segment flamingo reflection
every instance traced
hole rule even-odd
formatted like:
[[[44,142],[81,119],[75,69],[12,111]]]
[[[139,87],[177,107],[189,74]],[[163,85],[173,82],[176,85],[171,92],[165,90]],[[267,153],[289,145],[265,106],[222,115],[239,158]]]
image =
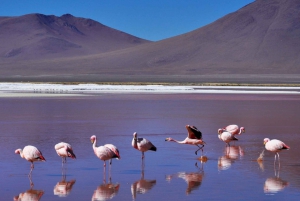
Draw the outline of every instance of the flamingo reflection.
[[[135,182],[131,185],[131,192],[134,200],[135,199],[136,199],[137,194],[144,194],[146,193],[153,188],[156,183],[156,180],[148,180],[144,179],[144,168],[142,167],[141,179]]]
[[[181,178],[186,181],[186,182],[188,185],[186,190],[186,194],[189,195],[192,191],[196,190],[201,186],[203,178],[204,178],[203,163],[201,163],[201,169],[197,172],[179,172],[175,174],[169,175],[166,176],[166,180],[169,181],[170,181],[174,178]]]
[[[30,183],[30,189],[14,197],[14,201],[39,201],[43,195],[44,193],[44,191],[42,190],[34,190],[33,187],[34,185],[31,179],[31,177],[29,177]]]
[[[218,161],[218,169],[221,170],[226,170],[230,168],[233,162],[243,156],[244,156],[244,152],[242,148],[239,146],[226,146],[225,149],[224,153],[225,155],[220,157]]]
[[[106,184],[106,181],[104,180],[102,185],[98,186],[94,193],[92,197],[92,201],[103,201],[113,199],[111,198],[115,197],[119,190],[120,186],[120,184],[116,183],[117,184],[113,184],[111,181],[111,177],[109,180],[109,183]]]
[[[76,181],[75,179],[68,181],[66,180],[66,176],[64,173],[62,176],[62,180],[57,183],[54,187],[54,195],[56,195],[60,197],[66,197],[71,191]]]
[[[275,170],[275,177],[271,177],[266,180],[264,186],[264,192],[267,193],[276,193],[283,190],[287,185],[288,187],[288,182],[283,180],[279,177],[279,169],[278,172]]]

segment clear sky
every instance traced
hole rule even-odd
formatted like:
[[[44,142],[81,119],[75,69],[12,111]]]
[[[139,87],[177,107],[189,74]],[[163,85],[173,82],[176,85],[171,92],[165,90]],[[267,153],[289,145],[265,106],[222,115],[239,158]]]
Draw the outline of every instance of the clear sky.
[[[60,16],[67,13],[71,14],[77,17],[89,18],[97,21],[105,25],[141,38],[156,41],[185,33],[201,27],[218,19],[229,13],[233,12],[250,3],[254,2],[254,0],[0,0],[0,16],[19,16],[32,13],[37,13]]]

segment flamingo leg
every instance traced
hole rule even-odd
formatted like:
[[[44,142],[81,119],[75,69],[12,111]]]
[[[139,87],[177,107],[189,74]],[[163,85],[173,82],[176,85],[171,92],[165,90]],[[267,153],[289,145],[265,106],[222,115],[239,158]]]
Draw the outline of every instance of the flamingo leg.
[[[142,159],[144,159],[144,152],[142,152]]]
[[[32,177],[31,172],[28,176],[30,183],[31,190],[33,188],[34,184],[32,180]]]
[[[195,152],[196,156],[197,154],[197,153],[201,148],[202,150],[202,156],[203,154],[203,149],[204,145],[203,144],[200,148],[198,145],[195,146],[199,147]]]
[[[277,153],[278,158],[279,168],[280,170],[280,160],[279,153]]]
[[[105,162],[104,160],[103,176],[103,182],[105,185],[106,181],[106,170],[105,165],[106,167]]]

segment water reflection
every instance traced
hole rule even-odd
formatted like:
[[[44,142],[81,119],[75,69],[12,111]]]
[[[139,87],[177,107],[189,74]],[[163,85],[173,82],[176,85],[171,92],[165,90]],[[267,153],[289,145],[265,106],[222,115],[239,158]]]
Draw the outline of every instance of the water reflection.
[[[203,178],[204,178],[203,163],[201,163],[201,168],[196,172],[179,172],[175,174],[169,175],[166,176],[166,180],[170,182],[173,178],[181,178],[186,181],[187,184],[186,195],[189,195],[192,191],[196,190],[201,186]]]
[[[218,164],[218,169],[221,170],[226,170],[230,168],[233,162],[243,156],[244,156],[244,152],[241,146],[237,146],[233,145],[234,146],[226,146],[224,152],[224,156],[219,157]]]
[[[109,180],[109,183],[106,183],[106,181],[103,181],[103,184],[97,187],[97,188],[94,192],[93,196],[92,197],[92,201],[103,201],[113,199],[111,198],[115,197],[119,190],[120,186],[120,184],[116,183],[117,184],[113,184],[111,181],[111,177]]]
[[[142,168],[141,179],[135,182],[131,185],[131,191],[133,199],[136,199],[137,194],[144,194],[146,193],[153,188],[156,183],[156,180],[148,180],[144,179],[144,168]]]
[[[44,193],[44,191],[42,190],[34,190],[33,187],[34,185],[32,181],[31,177],[29,177],[30,183],[30,189],[14,197],[14,201],[39,201]]]
[[[276,193],[283,190],[289,183],[287,181],[283,180],[279,177],[279,171],[275,170],[275,177],[271,177],[266,180],[264,186],[264,192],[269,194],[270,193]]]
[[[62,177],[61,181],[58,182],[54,187],[54,195],[56,195],[60,197],[66,197],[71,191],[76,181],[75,179],[68,181],[66,179],[66,174],[63,174]]]

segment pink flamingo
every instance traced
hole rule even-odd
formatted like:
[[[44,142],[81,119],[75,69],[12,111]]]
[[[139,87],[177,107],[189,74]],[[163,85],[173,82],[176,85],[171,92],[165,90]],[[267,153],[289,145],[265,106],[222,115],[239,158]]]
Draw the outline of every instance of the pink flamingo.
[[[63,142],[61,142],[57,144],[56,143],[55,147],[54,147],[58,155],[58,156],[62,157],[62,166],[65,162],[66,164],[66,157],[69,157],[73,159],[76,159],[76,157],[70,144]]]
[[[273,152],[275,152],[275,156],[274,163],[275,165],[276,159],[276,154],[278,157],[279,165],[280,167],[280,160],[278,151],[279,153],[280,151],[286,149],[287,151],[290,147],[283,142],[279,140],[275,139],[270,140],[269,138],[265,138],[264,141],[264,143],[266,150]]]
[[[90,139],[93,145],[93,149],[96,156],[100,159],[104,161],[104,167],[106,167],[106,160],[110,160],[110,166],[112,163],[112,158],[120,159],[120,156],[119,151],[116,146],[115,146],[111,144],[106,144],[103,146],[96,147],[96,137],[94,134]]]
[[[166,138],[165,141],[169,141],[176,142],[180,144],[184,144],[195,145],[199,148],[195,151],[196,156],[197,154],[197,153],[201,148],[202,152],[202,156],[203,154],[203,150],[204,144],[206,144],[202,139],[202,133],[194,126],[186,125],[186,128],[188,132],[188,135],[186,139],[182,141],[178,141],[169,137],[170,138]],[[199,145],[200,144],[203,146],[199,147]]]
[[[229,125],[223,128],[219,129],[218,128],[218,133],[221,133],[225,131],[229,132],[233,135],[239,135],[245,132],[245,128],[244,127],[240,127],[240,129],[238,125]]]
[[[35,147],[30,145],[23,147],[23,151],[22,149],[17,149],[15,150],[15,154],[20,154],[21,158],[23,158],[30,162],[31,162],[31,169],[29,174],[29,176],[34,168],[34,166],[33,162],[36,161],[46,161],[46,160],[43,156],[41,152]]]
[[[235,136],[229,132],[225,131],[226,132],[218,133],[218,135],[219,139],[223,141],[229,146],[231,145],[229,143],[232,141],[236,141],[239,139],[235,138]]]
[[[142,152],[142,159],[144,159],[144,152],[148,151],[149,150],[156,151],[157,149],[150,141],[144,138],[137,138],[137,134],[136,131],[133,135],[132,146],[136,149]]]

